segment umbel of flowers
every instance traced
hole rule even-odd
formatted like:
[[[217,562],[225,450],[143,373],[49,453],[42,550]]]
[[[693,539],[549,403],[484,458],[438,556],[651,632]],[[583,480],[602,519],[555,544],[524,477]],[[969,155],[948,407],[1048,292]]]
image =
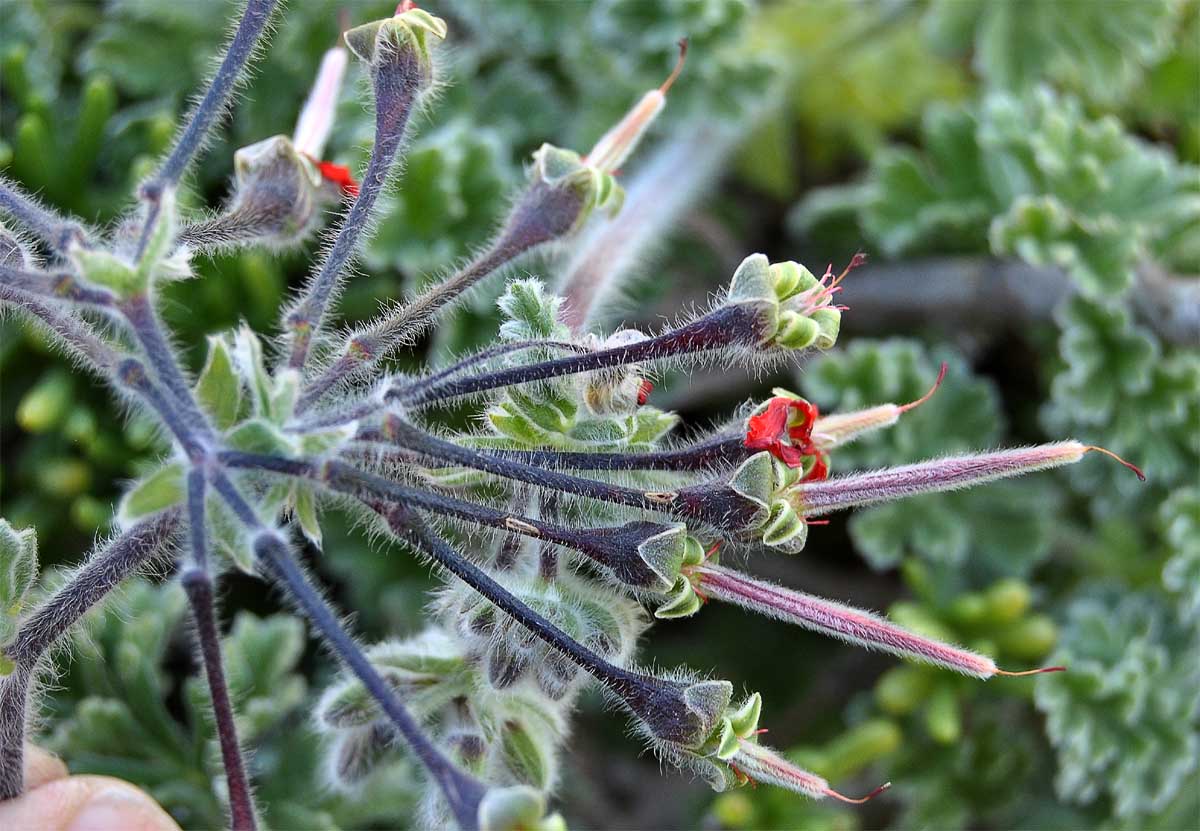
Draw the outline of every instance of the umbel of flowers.
[[[223,570],[241,569],[271,581],[322,638],[346,671],[320,701],[315,718],[328,735],[330,782],[353,789],[394,753],[410,754],[426,774],[425,823],[473,829],[562,828],[561,817],[547,812],[574,701],[584,685],[598,684],[628,715],[640,736],[663,758],[698,773],[717,790],[761,780],[816,798],[849,799],[760,743],[760,698],[733,701],[733,683],[681,668],[668,674],[638,667],[634,645],[652,617],[688,617],[707,600],[728,602],[849,641],[982,679],[1006,673],[986,657],[910,632],[878,616],[750,577],[720,564],[720,546],[797,552],[814,524],[831,512],[1075,463],[1093,448],[1072,442],[972,454],[863,473],[835,475],[838,446],[894,423],[920,401],[828,415],[786,390],[748,406],[743,415],[689,444],[670,440],[678,417],[653,406],[653,376],[705,361],[759,367],[835,346],[844,307],[833,303],[846,272],[819,277],[797,263],[747,256],[707,311],[659,333],[580,334],[564,324],[562,301],[531,278],[510,281],[499,304],[504,318],[496,344],[437,371],[389,375],[385,359],[418,337],[469,288],[546,246],[569,247],[580,227],[622,207],[617,172],[661,108],[680,67],[584,154],[543,144],[494,239],[472,261],[425,292],[350,331],[333,329],[333,309],[403,151],[407,126],[437,77],[437,45],[449,35],[444,21],[405,2],[394,16],[352,28],[326,56],[292,137],[267,138],[235,154],[232,195],[212,216],[186,217],[176,207],[176,192],[269,26],[276,0],[249,0],[221,64],[156,173],[139,187],[137,209],[108,235],[51,212],[9,182],[0,182],[0,210],[21,232],[1,231],[0,304],[28,317],[126,404],[153,415],[173,445],[158,469],[131,486],[120,507],[121,530],[39,605],[28,601],[37,565],[33,534],[0,527],[0,799],[21,794],[26,718],[54,647],[87,610],[148,562],[169,557],[189,600],[221,747],[232,827],[250,830],[260,821],[225,679],[213,587]],[[282,340],[270,349],[248,328],[212,337],[203,371],[189,378],[157,313],[163,281],[188,278],[193,261],[232,246],[292,247],[322,225],[322,207],[342,205],[303,289],[281,316]],[[299,541],[320,548],[323,511],[348,511],[445,575],[425,632],[362,647],[296,560]],[[349,53],[362,62],[374,100],[375,138],[367,168],[358,175],[322,158]],[[464,401],[481,415],[478,429],[455,433],[438,425],[439,408]]]

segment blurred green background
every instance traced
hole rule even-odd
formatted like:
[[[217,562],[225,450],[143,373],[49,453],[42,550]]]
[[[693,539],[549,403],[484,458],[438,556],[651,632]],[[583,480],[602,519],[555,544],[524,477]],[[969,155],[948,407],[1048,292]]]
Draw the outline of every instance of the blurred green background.
[[[724,283],[741,256],[756,251],[822,268],[864,249],[872,260],[848,280],[842,339],[834,351],[770,379],[716,371],[664,382],[654,398],[702,427],[780,383],[831,409],[918,398],[946,360],[951,370],[940,393],[890,431],[834,455],[834,471],[896,464],[955,451],[1069,438],[1106,446],[1147,469],[1147,485],[1100,457],[1062,472],[860,511],[814,530],[802,556],[756,555],[749,569],[785,584],[888,613],[901,624],[994,654],[1002,667],[1068,663],[1068,673],[982,683],[865,652],[725,608],[654,627],[641,654],[661,667],[687,663],[763,693],[772,742],[851,793],[890,778],[893,791],[864,808],[829,807],[765,788],[714,796],[701,784],[659,772],[596,695],[586,696],[565,753],[561,808],[574,828],[1200,829],[1200,104],[1200,3],[1162,0],[904,0],[750,3],[739,0],[601,0],[597,3],[462,0],[424,4],[451,24],[440,95],[417,122],[404,171],[342,306],[351,320],[411,291],[484,243],[541,141],[585,150],[641,92],[662,82],[682,35],[692,39],[687,68],[640,159],[682,158],[676,179],[654,186],[691,193],[669,228],[656,228],[603,322],[655,327]],[[131,188],[169,144],[176,119],[208,69],[234,5],[216,0],[0,0],[0,169],[57,207],[102,225],[130,206]],[[149,787],[187,826],[216,826],[221,816],[213,743],[184,632],[179,590],[147,582],[135,585],[97,625],[46,704],[48,740],[77,769],[117,773]],[[75,562],[107,526],[120,489],[160,453],[151,425],[123,413],[94,381],[72,371],[31,329],[0,321],[0,516],[38,530],[43,568]],[[359,800],[326,792],[307,712],[331,672],[302,629],[248,578],[233,577],[226,590],[228,624],[246,662],[229,670],[248,722],[259,792],[271,827],[395,827],[411,797],[400,769]],[[244,98],[192,178],[188,206],[215,206],[226,193],[234,149],[291,129],[321,54],[337,37],[339,10],[356,24],[391,12],[390,3],[294,1]],[[258,251],[200,261],[199,279],[170,285],[163,312],[195,367],[206,335],[245,321],[270,333],[281,300],[305,275],[313,247],[278,258]],[[428,571],[333,526],[316,567],[369,640],[420,628]],[[405,360],[413,367],[487,340],[499,285],[490,286]],[[359,167],[372,132],[357,83],[347,84],[329,156]],[[637,192],[638,160],[620,177],[632,187],[627,216],[670,193]],[[554,282],[566,261],[550,257],[526,268]]]

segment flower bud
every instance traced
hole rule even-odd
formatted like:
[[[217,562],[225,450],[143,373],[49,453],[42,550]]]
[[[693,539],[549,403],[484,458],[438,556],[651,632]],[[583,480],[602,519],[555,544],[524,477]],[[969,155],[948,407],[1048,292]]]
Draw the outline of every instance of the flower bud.
[[[763,330],[759,346],[798,350],[814,347],[823,350],[831,348],[836,342],[840,327],[841,307],[832,304],[832,299],[839,287],[829,273],[818,281],[808,269],[794,262],[770,263],[763,254],[755,254],[745,259],[735,272],[727,297],[729,303],[757,303],[763,306]]]
[[[356,56],[369,65],[373,74],[402,52],[411,53],[416,59],[421,72],[423,85],[427,85],[432,81],[433,65],[431,50],[439,42],[446,38],[447,28],[445,21],[421,9],[413,7],[403,8],[409,4],[402,3],[393,17],[370,22],[346,31],[343,36],[347,48]]]
[[[480,802],[478,810],[478,826],[481,831],[566,831],[566,823],[559,814],[545,815],[546,805],[545,796],[540,792],[525,785],[503,788],[489,788]]]

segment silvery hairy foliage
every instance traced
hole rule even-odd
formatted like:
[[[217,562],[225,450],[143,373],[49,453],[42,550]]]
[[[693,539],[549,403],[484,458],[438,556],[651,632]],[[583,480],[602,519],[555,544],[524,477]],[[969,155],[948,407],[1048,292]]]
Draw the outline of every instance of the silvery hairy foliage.
[[[671,438],[679,418],[651,404],[656,374],[711,363],[754,370],[836,345],[844,307],[836,303],[841,281],[866,258],[856,254],[840,275],[750,254],[704,310],[658,332],[586,330],[596,286],[560,298],[536,278],[510,279],[498,303],[504,320],[491,346],[434,371],[396,374],[390,359],[411,346],[472,288],[535,252],[570,250],[584,226],[607,222],[623,208],[620,170],[665,102],[684,60],[660,88],[649,91],[585,154],[544,143],[492,241],[469,262],[420,294],[353,329],[337,329],[335,307],[373,222],[375,205],[402,162],[408,125],[437,84],[438,49],[448,35],[445,21],[405,1],[392,17],[352,27],[326,55],[292,136],[272,136],[237,152],[232,194],[220,210],[194,218],[176,206],[180,185],[266,41],[277,0],[248,0],[218,69],[124,220],[104,231],[51,212],[11,183],[0,181],[0,211],[7,222],[0,248],[0,306],[32,319],[127,408],[153,416],[173,447],[156,470],[131,485],[119,506],[119,530],[40,603],[32,601],[38,559],[33,534],[0,523],[0,799],[22,793],[23,748],[39,685],[52,670],[51,653],[84,613],[145,566],[168,564],[187,596],[224,765],[230,826],[247,830],[261,824],[228,685],[214,603],[214,581],[234,568],[258,576],[284,594],[343,667],[312,715],[326,739],[328,781],[350,791],[401,754],[424,770],[424,824],[469,829],[563,828],[550,806],[574,703],[586,685],[599,685],[656,755],[721,790],[760,781],[814,798],[850,799],[760,742],[760,696],[734,697],[734,683],[685,668],[652,671],[637,663],[637,640],[653,619],[693,616],[708,601],[727,602],[858,644],[981,679],[1006,674],[990,658],[906,629],[880,616],[751,577],[721,561],[722,552],[797,552],[829,513],[1071,464],[1097,448],[1072,441],[944,458],[831,477],[838,447],[894,424],[923,399],[830,414],[785,389],[746,404],[728,423],[684,441]],[[195,260],[238,246],[287,251],[317,233],[330,209],[336,215],[305,285],[282,313],[276,338],[244,328],[210,337],[203,371],[190,378],[158,313],[158,291],[165,282],[189,278]],[[341,511],[445,576],[422,633],[362,646],[296,559],[300,546],[321,547],[323,512]],[[362,174],[321,159],[349,61],[361,62],[374,111],[375,138]],[[450,427],[449,407],[473,415],[469,430]]]

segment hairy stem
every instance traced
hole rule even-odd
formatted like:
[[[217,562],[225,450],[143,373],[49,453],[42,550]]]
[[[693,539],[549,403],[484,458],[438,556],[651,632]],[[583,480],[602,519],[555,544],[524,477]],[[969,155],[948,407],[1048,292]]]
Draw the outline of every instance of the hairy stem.
[[[319,466],[303,461],[226,450],[219,457],[221,462],[231,467],[263,471],[317,481],[333,490],[358,497],[402,504],[572,549],[608,568],[625,584],[641,588],[653,587],[659,579],[638,554],[638,545],[652,536],[668,531],[671,527],[649,522],[632,522],[618,527],[572,528],[510,512],[502,511],[396,483],[337,461],[329,461]]]
[[[103,598],[122,581],[163,551],[178,530],[181,513],[180,509],[172,509],[137,524],[92,556],[70,580],[39,607],[21,626],[13,641],[3,649],[4,656],[14,665],[13,672],[0,680],[0,801],[19,796],[23,789],[23,750],[28,688],[40,662],[48,652],[88,610]]]
[[[364,653],[341,625],[337,615],[307,579],[296,563],[284,541],[270,531],[259,534],[254,545],[256,556],[313,624],[340,661],[350,669],[374,698],[440,788],[461,828],[474,829],[478,827],[478,806],[487,788],[483,783],[458,769],[429,739],[398,698],[394,690],[379,674]]]
[[[203,97],[191,114],[187,125],[149,187],[160,193],[164,189],[179,182],[188,165],[200,149],[213,126],[225,111],[237,82],[253,55],[277,4],[277,0],[247,0],[241,19],[219,67]]]
[[[428,457],[443,464],[459,465],[549,490],[647,510],[667,513],[678,518],[712,525],[726,531],[739,532],[759,513],[761,506],[730,488],[719,478],[702,482],[672,491],[644,491],[546,469],[463,447],[427,434],[397,416],[388,415],[383,431],[368,428],[359,431],[358,440],[390,443]]]
[[[61,310],[53,303],[40,297],[0,283],[0,304],[11,305],[33,318],[55,336],[53,342],[70,355],[78,358],[96,373],[106,378],[119,360],[119,354],[102,340],[92,326],[82,319]]]
[[[372,73],[376,113],[375,140],[358,196],[342,224],[319,269],[298,306],[287,316],[286,327],[292,339],[288,366],[299,370],[305,368],[314,336],[321,328],[327,308],[337,289],[340,277],[370,224],[374,206],[383,189],[401,146],[410,115],[421,85],[422,72],[417,54],[412,49],[402,49],[383,67]]]
[[[724,306],[691,323],[641,342],[543,362],[500,370],[473,377],[448,381],[439,385],[414,392],[400,385],[395,386],[386,394],[389,399],[411,407],[425,406],[457,397],[530,382],[631,364],[714,351],[738,345],[749,346],[758,343],[761,338],[759,312],[751,305],[737,304]]]
[[[211,439],[211,432],[206,419],[193,398],[190,385],[172,351],[163,332],[162,324],[154,310],[146,293],[138,293],[131,296],[119,305],[151,365],[173,398],[179,416],[198,439]]]
[[[41,240],[53,251],[58,254],[65,254],[73,243],[91,245],[84,227],[75,221],[65,219],[43,207],[33,198],[27,195],[15,184],[4,178],[0,178],[0,212],[7,213],[22,226]]]
[[[219,632],[216,619],[212,576],[208,567],[205,502],[207,485],[203,469],[194,468],[188,473],[187,496],[192,563],[182,574],[181,581],[189,602],[212,704],[215,725],[228,787],[232,830],[237,831],[253,831],[257,826],[253,799],[238,737],[236,723],[223,664]]]
[[[117,368],[117,377],[122,384],[138,394],[146,401],[193,460],[203,458],[207,451],[205,446],[178,412],[173,401],[169,400],[148,375],[145,365],[133,357],[121,361]]]
[[[649,510],[667,510],[663,498],[658,494],[552,471],[473,450],[430,435],[394,416],[390,416],[382,433],[368,430],[360,432],[359,438],[393,443],[441,462],[459,465],[540,487],[617,504]]]
[[[490,452],[497,457],[539,467],[581,470],[660,470],[693,471],[710,469],[743,461],[755,452],[746,448],[743,436],[725,436],[716,437],[689,447],[634,453],[604,452],[572,452],[549,450],[496,450]]]
[[[0,264],[0,285],[10,287],[51,300],[112,309],[116,302],[115,296],[106,289],[82,285],[72,274],[65,272],[54,272],[31,271]]]
[[[395,690],[384,681],[359,646],[342,626],[335,611],[312,585],[296,562],[286,541],[262,524],[235,484],[224,472],[218,471],[213,476],[213,486],[239,519],[256,535],[253,546],[256,557],[320,633],[331,650],[359,679],[412,749],[441,790],[461,828],[470,831],[478,828],[478,807],[486,788],[483,783],[458,769],[428,738],[397,696]]]

